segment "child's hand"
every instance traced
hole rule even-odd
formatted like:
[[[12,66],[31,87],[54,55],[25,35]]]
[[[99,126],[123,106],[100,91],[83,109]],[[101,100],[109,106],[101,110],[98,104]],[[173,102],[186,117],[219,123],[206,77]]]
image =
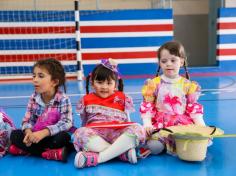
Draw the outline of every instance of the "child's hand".
[[[29,147],[29,145],[30,147],[32,143],[30,139],[32,134],[32,133],[31,129],[26,129],[25,132],[25,136],[23,140],[23,143],[27,144],[25,145]]]
[[[155,130],[155,128],[151,126],[147,126],[146,128],[145,126],[145,129],[147,136],[151,136],[152,134]]]
[[[39,142],[44,138],[50,135],[50,133],[48,129],[44,129],[42,130],[31,133],[33,134],[30,136],[30,141],[33,143],[38,143]]]

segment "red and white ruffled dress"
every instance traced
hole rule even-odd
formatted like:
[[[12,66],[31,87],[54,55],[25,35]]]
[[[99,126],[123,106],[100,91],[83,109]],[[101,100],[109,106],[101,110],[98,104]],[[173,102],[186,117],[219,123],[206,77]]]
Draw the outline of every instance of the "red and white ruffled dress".
[[[73,142],[76,150],[78,151],[83,150],[87,151],[87,145],[89,141],[92,137],[97,135],[101,137],[110,143],[113,143],[121,134],[126,133],[136,138],[136,142],[137,146],[144,143],[146,138],[144,128],[139,124],[130,122],[128,112],[134,111],[133,103],[131,98],[122,92],[116,91],[114,94],[106,98],[102,98],[93,93],[86,95],[78,102],[77,107],[77,111],[80,115],[82,122],[82,127],[76,130],[73,136]]]

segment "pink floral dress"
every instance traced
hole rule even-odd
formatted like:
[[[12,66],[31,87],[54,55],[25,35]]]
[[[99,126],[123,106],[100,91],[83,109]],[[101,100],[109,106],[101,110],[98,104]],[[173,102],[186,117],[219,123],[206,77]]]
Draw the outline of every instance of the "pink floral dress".
[[[203,106],[197,102],[201,92],[201,88],[197,83],[180,76],[175,79],[170,79],[162,75],[151,80],[147,80],[145,84],[142,89],[142,94],[144,98],[143,102],[141,103],[140,110],[141,116],[144,122],[144,126],[154,126],[157,130],[160,129],[172,126],[181,125],[194,124],[194,118],[203,116]]]
[[[136,137],[136,144],[138,145],[144,143],[146,138],[145,132],[143,128],[140,124],[135,123],[129,126],[122,128],[90,128],[85,126],[92,123],[107,122],[128,122],[130,121],[128,113],[134,111],[133,103],[131,98],[122,92],[117,91],[112,95],[106,98],[99,97],[93,93],[86,95],[78,102],[77,107],[77,111],[80,115],[82,122],[82,127],[76,130],[73,136],[73,140],[75,148],[78,151],[83,150],[87,151],[87,145],[89,141],[92,137],[97,135],[101,137],[110,143],[113,143],[121,134],[125,133],[132,136]]]

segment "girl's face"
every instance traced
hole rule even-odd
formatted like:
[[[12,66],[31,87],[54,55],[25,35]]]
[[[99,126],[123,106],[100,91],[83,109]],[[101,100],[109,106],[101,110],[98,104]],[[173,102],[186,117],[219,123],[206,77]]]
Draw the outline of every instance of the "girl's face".
[[[33,83],[36,92],[41,94],[43,95],[47,95],[49,96],[54,95],[55,91],[55,87],[58,85],[58,81],[53,80],[52,81],[51,76],[47,70],[42,67],[43,68],[39,67],[36,66],[33,71]]]
[[[116,84],[115,80],[111,79],[109,80],[102,81],[96,80],[94,80],[92,84],[92,86],[97,96],[101,97],[102,98],[106,98],[113,94],[115,90],[116,86]]]
[[[159,63],[164,75],[169,78],[174,78],[178,77],[179,73],[180,67],[182,67],[184,63],[184,59],[174,55],[170,54],[169,50],[163,49],[160,54],[160,56]]]

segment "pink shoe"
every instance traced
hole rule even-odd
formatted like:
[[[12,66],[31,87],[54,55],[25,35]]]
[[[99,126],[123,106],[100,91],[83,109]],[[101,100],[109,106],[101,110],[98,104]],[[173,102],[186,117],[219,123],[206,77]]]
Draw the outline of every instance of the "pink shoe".
[[[48,160],[54,160],[66,162],[67,160],[67,153],[68,155],[66,147],[62,147],[64,148],[54,149],[49,149],[41,154],[42,157]]]
[[[25,155],[29,154],[25,151],[19,148],[12,144],[12,146],[11,144],[8,150],[9,153],[13,155]]]
[[[119,159],[123,161],[127,161],[131,163],[132,164],[136,164],[137,163],[137,159],[136,152],[135,148],[132,148],[130,149],[126,152],[124,153],[119,156]]]
[[[93,152],[78,152],[75,157],[74,163],[75,167],[80,168],[88,167],[92,166],[96,166],[98,163],[98,154]]]
[[[4,152],[4,148],[0,147],[0,152]]]

